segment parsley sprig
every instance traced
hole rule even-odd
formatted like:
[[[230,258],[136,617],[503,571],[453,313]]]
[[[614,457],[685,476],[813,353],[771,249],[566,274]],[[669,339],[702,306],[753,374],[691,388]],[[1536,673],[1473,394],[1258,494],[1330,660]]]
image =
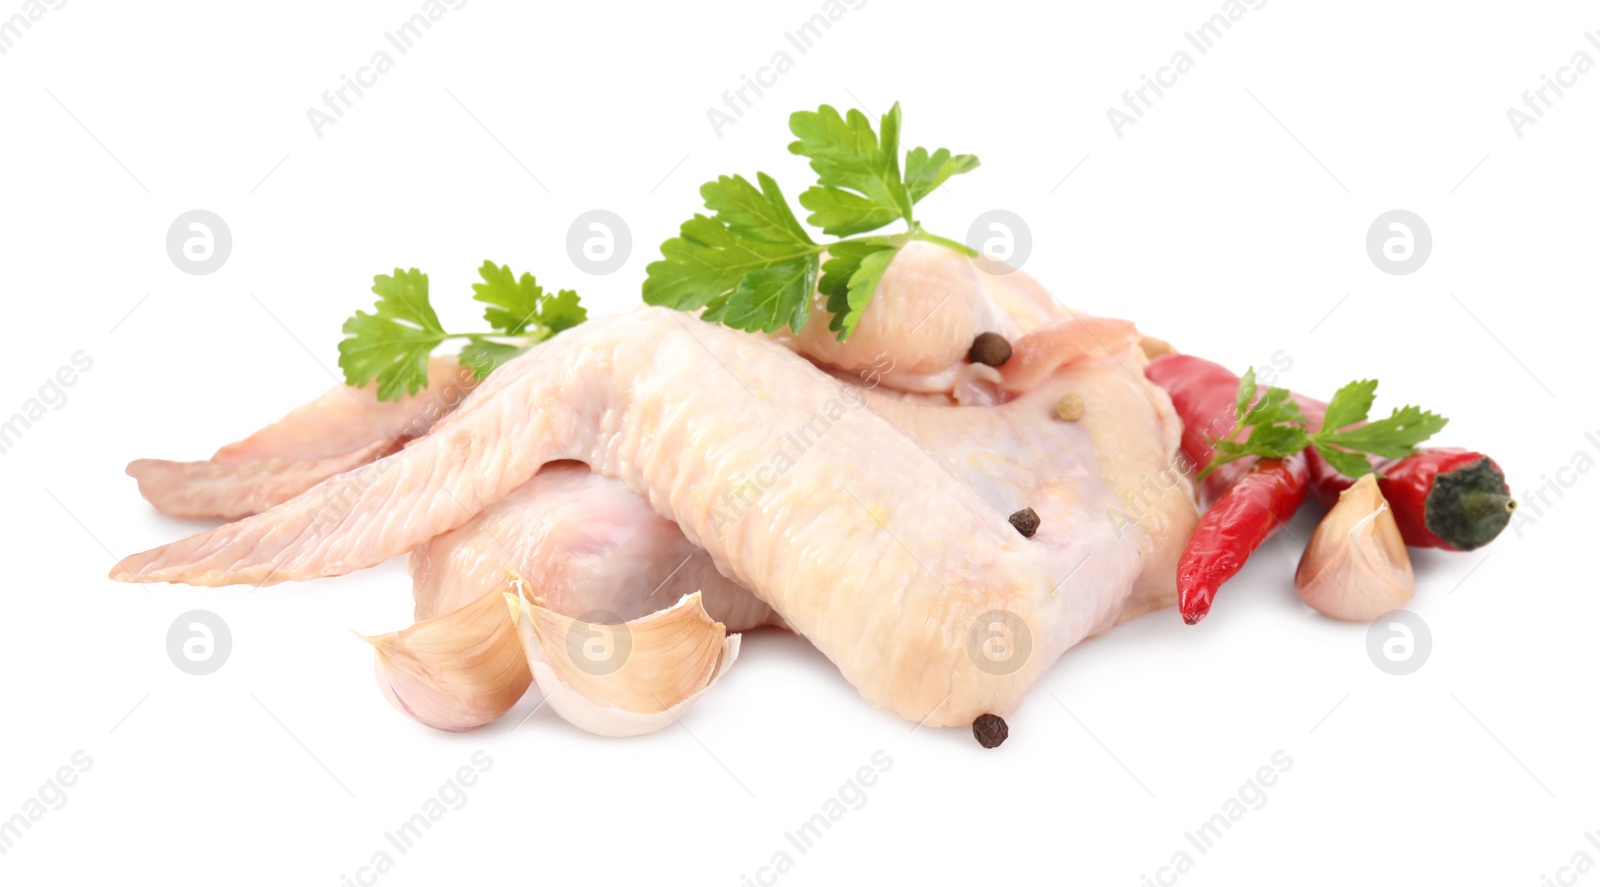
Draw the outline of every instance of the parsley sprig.
[[[829,105],[791,115],[789,152],[809,158],[818,181],[799,195],[799,204],[811,213],[805,221],[840,240],[819,244],[798,220],[773,177],[758,171],[754,184],[740,175],[723,176],[702,186],[700,193],[711,215],[698,214],[681,225],[679,236],[662,243],[662,259],[649,264],[643,290],[644,302],[684,310],[703,310],[702,319],[749,331],[774,332],[786,326],[799,331],[808,319],[814,291],[826,296],[831,328],[842,343],[853,332],[880,279],[900,247],[914,239],[933,242],[975,257],[977,253],[963,244],[926,232],[914,214],[914,206],[948,179],[979,167],[977,156],[918,147],[907,151],[901,164],[899,103],[884,114],[877,132],[862,111],[851,109],[845,116]],[[861,236],[903,219],[906,231],[888,235]]]
[[[344,338],[339,344],[339,363],[348,385],[361,387],[376,378],[378,400],[396,400],[415,393],[428,385],[427,360],[435,348],[449,339],[467,339],[458,358],[478,379],[547,338],[583,322],[588,317],[576,292],[569,290],[547,293],[531,274],[514,275],[510,268],[486,261],[478,271],[484,282],[473,284],[474,298],[488,305],[483,314],[491,332],[455,333],[445,331],[429,300],[429,276],[414,268],[375,276],[372,291],[379,296],[372,313],[357,311],[343,325]]]
[[[1378,384],[1377,380],[1358,380],[1341,387],[1328,404],[1320,431],[1308,431],[1309,420],[1288,389],[1269,387],[1259,391],[1253,367],[1241,379],[1235,402],[1235,427],[1224,437],[1212,442],[1218,454],[1199,476],[1202,480],[1220,466],[1248,456],[1281,459],[1312,446],[1336,471],[1354,479],[1375,471],[1368,456],[1398,459],[1414,454],[1418,445],[1444,428],[1449,419],[1412,405],[1393,410],[1388,418],[1366,422],[1374,401]],[[1243,440],[1237,440],[1247,428],[1250,434]]]

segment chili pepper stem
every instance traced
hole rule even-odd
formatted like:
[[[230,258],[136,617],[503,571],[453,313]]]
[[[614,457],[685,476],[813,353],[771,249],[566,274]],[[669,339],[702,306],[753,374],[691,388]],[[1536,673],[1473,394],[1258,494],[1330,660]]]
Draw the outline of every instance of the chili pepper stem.
[[[1514,512],[1518,506],[1517,502],[1509,495],[1487,491],[1469,491],[1461,494],[1458,499],[1458,509],[1462,516],[1470,521],[1482,520],[1496,515]]]

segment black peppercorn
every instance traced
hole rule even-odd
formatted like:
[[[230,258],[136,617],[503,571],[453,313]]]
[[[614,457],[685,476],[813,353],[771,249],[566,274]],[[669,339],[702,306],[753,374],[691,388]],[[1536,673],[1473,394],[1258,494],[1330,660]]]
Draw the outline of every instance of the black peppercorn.
[[[982,747],[987,749],[998,747],[1008,738],[1008,726],[1002,718],[993,714],[982,714],[974,721],[972,727],[974,736]]]
[[[996,367],[1000,367],[1011,357],[1012,347],[1006,338],[994,332],[985,332],[978,335],[974,340],[969,351],[968,358],[970,362]]]
[[[1030,538],[1035,534],[1040,524],[1040,516],[1029,506],[1012,514],[1008,517],[1009,521],[1023,537]]]

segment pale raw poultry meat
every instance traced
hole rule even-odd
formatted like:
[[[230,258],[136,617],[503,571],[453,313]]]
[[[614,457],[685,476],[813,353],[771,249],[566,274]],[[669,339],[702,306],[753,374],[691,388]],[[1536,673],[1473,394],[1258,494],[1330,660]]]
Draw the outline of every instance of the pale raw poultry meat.
[[[999,275],[984,273],[977,265],[943,247],[914,241],[903,246],[885,274],[854,333],[842,344],[829,328],[825,297],[817,296],[809,322],[798,335],[782,332],[776,337],[821,366],[858,376],[865,372],[886,387],[904,392],[947,394],[960,403],[994,403],[993,386],[999,375],[994,368],[966,362],[968,352],[977,334],[991,331],[1014,342],[1025,333],[1069,315],[1034,279],[1021,272]],[[891,359],[892,369],[884,371],[884,356]]]
[[[745,512],[731,517],[711,503],[736,494],[724,476],[765,465],[769,428],[807,426],[813,414],[837,411],[838,383],[812,371],[796,373],[798,360],[750,337],[703,325],[695,334],[743,379],[709,377],[688,348],[661,354],[676,325],[699,322],[657,309],[597,322],[543,347],[532,356],[500,371],[526,375],[488,401],[477,400],[412,448],[391,458],[398,463],[358,494],[352,510],[329,518],[310,494],[267,513],[125,562],[128,577],[224,584],[331,575],[376,563],[458,525],[523,482],[545,461],[575,457],[643,493],[713,559],[827,653],[868,698],[913,720],[967,724],[980,713],[1009,711],[1046,664],[1079,639],[1117,619],[1145,561],[1136,533],[1118,540],[1104,514],[1122,505],[1103,484],[1069,481],[1073,494],[1039,499],[1080,547],[1020,538],[998,510],[872,410],[845,411]],[[1038,648],[1028,662],[1011,674],[990,674],[968,656],[966,639],[981,616],[1005,612]],[[663,375],[648,371],[683,359],[692,363]],[[740,402],[732,396],[752,384],[763,393]],[[706,420],[721,413],[728,427]],[[671,385],[674,376],[700,383]]]
[[[527,580],[533,592],[555,611],[572,617],[592,613],[591,622],[623,622],[666,609],[686,595],[699,590],[707,613],[734,633],[776,623],[775,613],[747,590],[718,572],[705,552],[688,542],[675,524],[653,511],[647,503],[614,479],[597,475],[580,463],[553,463],[467,524],[429,540],[409,553],[408,567],[413,577],[417,622],[452,612],[505,585],[508,566]]]
[[[350,510],[327,508],[327,495],[306,494],[265,515],[126,560],[121,578],[224,584],[332,575],[367,566],[454,529],[480,511],[486,524],[539,505],[535,494],[514,495],[547,460],[576,459],[620,481],[680,527],[691,552],[742,584],[831,657],[868,698],[913,720],[952,725],[1013,708],[1029,684],[1068,646],[1126,617],[1172,601],[1172,561],[1195,519],[1191,494],[1169,466],[1179,429],[1164,396],[1143,382],[1137,336],[1130,323],[1071,317],[1026,277],[993,278],[938,247],[933,254],[907,248],[884,278],[884,288],[918,280],[897,299],[875,299],[853,338],[842,347],[808,329],[779,341],[838,371],[843,383],[769,342],[659,309],[588,323],[498,371],[457,413],[363,481]],[[1000,667],[974,656],[971,646],[998,619],[1027,642],[1027,662]],[[974,334],[997,326],[1016,337],[1017,355],[999,371],[962,361]],[[1084,421],[1066,424],[1052,417],[1057,397],[1070,391],[1087,403]],[[1038,535],[1024,540],[1005,518],[1024,505],[1043,517]],[[876,383],[917,394],[858,389]],[[1004,405],[953,408],[952,401]]]
[[[326,479],[368,463],[421,435],[463,400],[472,387],[472,376],[452,359],[438,358],[429,361],[429,386],[417,394],[398,401],[379,401],[373,386],[358,389],[339,385],[243,440],[221,447],[209,460],[189,462],[143,459],[130,463],[125,472],[137,480],[141,494],[163,515],[188,518],[239,518],[262,511],[302,493]]]

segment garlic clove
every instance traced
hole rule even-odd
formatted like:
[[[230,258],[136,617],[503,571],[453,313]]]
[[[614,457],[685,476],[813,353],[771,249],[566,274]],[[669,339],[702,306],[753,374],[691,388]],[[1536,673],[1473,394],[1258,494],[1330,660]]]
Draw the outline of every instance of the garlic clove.
[[[671,724],[723,675],[738,655],[740,635],[728,635],[723,625],[711,619],[702,606],[700,593],[695,591],[670,608],[613,626],[563,616],[525,597],[516,623],[532,674],[548,705],[567,721],[591,733],[606,736],[632,736],[656,731]]]
[[[1415,583],[1409,555],[1390,507],[1379,490],[1376,475],[1367,474],[1346,490],[1318,526],[1300,562],[1295,579],[1300,599],[1320,613],[1346,621],[1368,621],[1405,605],[1414,595]]]
[[[516,704],[533,680],[514,622],[518,608],[516,598],[497,589],[456,611],[417,623],[403,630],[365,639],[375,648],[377,679],[386,698],[399,710],[425,725],[452,732],[469,731],[497,718]]]

